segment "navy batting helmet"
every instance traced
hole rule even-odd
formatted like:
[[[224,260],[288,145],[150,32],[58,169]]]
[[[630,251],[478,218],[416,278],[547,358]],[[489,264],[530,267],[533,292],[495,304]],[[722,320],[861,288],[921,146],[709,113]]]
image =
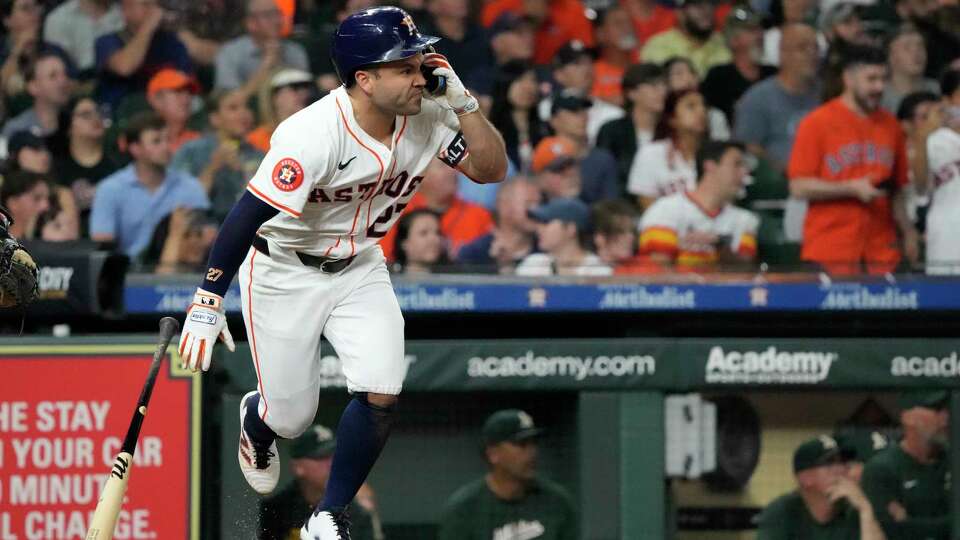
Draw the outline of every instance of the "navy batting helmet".
[[[420,34],[411,16],[404,9],[388,6],[368,9],[352,14],[341,22],[332,38],[331,56],[338,75],[348,87],[352,84],[353,74],[361,67],[404,59],[421,52],[441,38]]]

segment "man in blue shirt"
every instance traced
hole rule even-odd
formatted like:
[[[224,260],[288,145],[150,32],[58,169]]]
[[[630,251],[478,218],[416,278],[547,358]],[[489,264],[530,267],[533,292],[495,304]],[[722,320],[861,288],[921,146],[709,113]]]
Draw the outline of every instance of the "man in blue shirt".
[[[161,27],[167,14],[154,0],[122,0],[121,5],[125,26],[122,30],[99,37],[95,43],[95,58],[99,81],[97,92],[98,101],[109,104],[114,110],[128,93],[144,92],[151,77],[163,68],[173,68],[189,74],[193,72],[193,66],[186,48],[177,35]]]
[[[90,225],[91,239],[100,242],[116,242],[118,250],[133,258],[141,254],[148,245],[158,223],[178,207],[208,210],[210,204],[204,190],[197,179],[185,173],[168,169],[171,153],[163,120],[152,113],[143,113],[132,118],[124,134],[132,161],[128,166],[107,177],[98,184],[92,207]]]

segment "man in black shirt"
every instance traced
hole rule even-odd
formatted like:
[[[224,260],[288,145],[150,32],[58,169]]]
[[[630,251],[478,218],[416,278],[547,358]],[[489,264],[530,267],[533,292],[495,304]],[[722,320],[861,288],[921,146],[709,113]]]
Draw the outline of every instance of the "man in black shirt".
[[[724,32],[725,38],[733,57],[733,62],[716,66],[710,69],[701,87],[709,106],[717,108],[725,114],[730,125],[734,125],[734,107],[739,99],[751,85],[777,72],[776,67],[759,64],[762,55],[763,31],[759,16],[748,7],[735,7],[727,17]]]

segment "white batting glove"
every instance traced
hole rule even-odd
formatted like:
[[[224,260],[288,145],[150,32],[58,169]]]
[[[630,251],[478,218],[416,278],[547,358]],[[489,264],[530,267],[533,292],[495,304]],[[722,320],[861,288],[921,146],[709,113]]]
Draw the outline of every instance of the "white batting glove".
[[[471,113],[479,109],[479,101],[468,92],[445,56],[438,53],[426,53],[424,57],[424,64],[433,68],[433,75],[444,77],[447,81],[444,95],[433,95],[425,93],[426,97],[439,103],[446,108],[452,110],[459,116]]]
[[[198,288],[192,303],[188,309],[180,338],[179,353],[181,360],[181,367],[188,367],[195,372],[199,369],[207,371],[211,364],[213,346],[219,337],[232,353],[235,349],[233,339],[228,329],[221,296]]]

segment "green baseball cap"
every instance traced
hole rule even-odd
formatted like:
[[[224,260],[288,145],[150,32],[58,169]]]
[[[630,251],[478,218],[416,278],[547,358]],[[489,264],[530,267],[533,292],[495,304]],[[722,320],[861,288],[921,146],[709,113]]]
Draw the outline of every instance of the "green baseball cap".
[[[812,439],[806,441],[799,446],[794,453],[793,462],[794,474],[834,462],[840,460],[840,448],[837,442],[834,438],[827,435],[820,435]]]
[[[310,426],[302,435],[293,440],[290,454],[293,459],[322,459],[332,456],[336,447],[336,440],[333,431],[325,426],[318,424]]]
[[[517,442],[536,437],[542,434],[543,430],[536,427],[531,416],[524,411],[517,409],[507,409],[498,411],[489,416],[483,425],[482,434],[484,444],[488,446],[505,441]]]
[[[949,392],[945,390],[911,390],[902,392],[899,396],[897,402],[901,411],[905,411],[916,407],[920,407],[939,410],[947,407],[949,402]]]
[[[890,443],[888,438],[883,434],[875,430],[860,428],[852,428],[839,433],[835,433],[834,437],[840,448],[841,455],[844,460],[861,462],[865,463],[871,459],[876,453],[888,447]]]

